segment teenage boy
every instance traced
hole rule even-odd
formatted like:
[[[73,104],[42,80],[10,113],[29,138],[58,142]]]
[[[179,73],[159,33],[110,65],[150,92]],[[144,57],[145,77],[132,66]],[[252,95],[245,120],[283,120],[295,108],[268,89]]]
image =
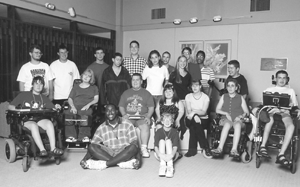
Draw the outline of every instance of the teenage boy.
[[[264,157],[269,158],[271,157],[269,156],[266,148],[266,144],[268,139],[271,128],[274,122],[274,117],[273,117],[275,114],[281,116],[283,122],[286,130],[282,146],[278,155],[276,159],[276,163],[279,164],[284,165],[289,167],[290,163],[286,158],[284,154],[290,142],[294,132],[295,126],[298,124],[293,124],[293,121],[290,115],[289,110],[276,108],[272,108],[269,112],[268,111],[270,120],[265,126],[262,142],[261,146],[258,153],[259,154]],[[287,87],[286,85],[288,81],[288,74],[287,72],[283,70],[279,70],[276,74],[276,85],[277,86],[268,88],[263,92],[267,92],[274,93],[276,92],[280,94],[286,94],[290,95],[290,106],[293,107],[298,107],[298,103],[296,97],[295,91],[291,88]],[[298,119],[300,116],[300,110],[296,108]]]
[[[49,96],[49,100],[53,100],[53,81],[54,77],[48,64],[45,63],[40,61],[41,58],[43,54],[39,45],[34,45],[30,47],[29,52],[29,53],[31,60],[22,66],[19,72],[17,79],[18,82],[19,80],[19,90],[22,91],[30,91],[32,87],[32,81],[34,77],[39,76],[43,77],[45,82],[44,88],[41,93],[44,95]]]
[[[236,60],[232,60],[228,62],[228,69],[229,77],[228,75],[227,79],[236,79],[238,83],[240,88],[239,87],[238,93],[244,97],[244,99],[247,99],[248,93],[248,88],[247,81],[243,75],[239,73],[240,67],[240,63]],[[224,87],[226,91],[226,86],[224,83]]]
[[[134,126],[137,127],[138,132],[138,136],[141,147],[142,156],[146,158],[150,157],[147,147],[150,135],[151,118],[154,111],[154,100],[150,92],[140,86],[142,86],[142,76],[136,73],[132,75],[132,88],[125,91],[120,98],[119,107],[121,115],[126,119],[130,119]],[[130,117],[136,117],[133,119]]]
[[[131,76],[135,73],[137,73],[142,74],[145,67],[147,63],[147,60],[139,55],[139,46],[140,48],[139,42],[134,40],[130,42],[130,53],[131,53],[130,57],[125,57],[124,59],[123,66],[127,69]]]
[[[100,92],[104,96],[100,96],[105,99],[105,103],[108,104],[113,104],[117,106],[119,103],[120,98],[124,91],[128,90],[130,88],[131,82],[131,77],[129,73],[125,67],[121,66],[122,62],[122,54],[118,53],[115,53],[114,58],[112,58],[113,64],[109,67],[104,70],[102,78],[102,88]]]
[[[62,107],[64,100],[65,102],[68,98],[70,93],[73,86],[73,83],[75,79],[80,79],[80,77],[78,69],[75,63],[69,60],[68,59],[68,51],[65,45],[61,44],[59,47],[58,52],[59,59],[51,63],[50,68],[55,78],[53,82],[54,90],[54,98],[53,103],[56,104],[60,104]]]
[[[134,127],[130,121],[120,117],[116,114],[118,114],[118,112],[115,105],[111,104],[107,105],[105,110],[106,120],[103,124],[100,125],[96,131],[89,147],[86,155],[80,163],[83,169],[88,169],[103,170],[109,167],[118,165],[122,169],[139,169],[141,164],[141,157],[140,157],[138,144],[136,132]]]
[[[109,65],[104,62],[104,58],[105,54],[104,49],[100,47],[97,47],[94,52],[95,52],[94,56],[96,57],[96,61],[91,64],[86,68],[89,69],[93,70],[95,76],[96,82],[96,84],[100,93],[99,94],[99,103],[98,101],[99,106],[103,105],[105,102],[104,98],[102,97],[101,96],[101,92],[102,86],[101,88],[102,80],[102,76],[104,71]],[[98,107],[98,111],[99,110],[103,107]]]
[[[167,51],[165,51],[162,55],[162,61],[163,61],[165,66],[167,67],[169,74],[171,74],[175,69],[175,67],[170,65],[169,66],[169,62],[171,58],[171,54]]]

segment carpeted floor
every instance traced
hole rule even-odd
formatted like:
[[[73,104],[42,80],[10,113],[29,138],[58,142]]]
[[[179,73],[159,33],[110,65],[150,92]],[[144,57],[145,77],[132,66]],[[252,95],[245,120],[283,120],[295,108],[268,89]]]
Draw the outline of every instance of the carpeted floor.
[[[79,166],[79,162],[85,154],[85,150],[74,150],[66,151],[60,165],[56,165],[54,160],[50,160],[44,163],[40,161],[32,161],[31,166],[28,172],[23,172],[22,167],[22,160],[20,159],[13,163],[6,162],[4,152],[5,139],[0,139],[0,187],[21,187],[25,186],[36,187],[44,186],[81,187],[86,186],[121,187],[130,186],[153,187],[168,186],[175,187],[180,186],[194,187],[199,186],[204,187],[208,186],[211,187],[236,186],[251,187],[255,186],[259,187],[264,186],[280,187],[284,186],[291,187],[295,187],[300,185],[300,169],[295,174],[291,174],[288,169],[275,164],[276,151],[271,152],[272,160],[268,162],[264,161],[261,165],[259,169],[256,169],[254,160],[247,164],[234,161],[226,155],[223,159],[206,159],[200,154],[190,158],[184,157],[175,164],[176,171],[173,178],[163,178],[158,176],[158,172],[159,164],[154,157],[152,152],[150,158],[144,159],[142,168],[138,170],[125,170],[118,167],[108,168],[102,171],[84,170]],[[298,161],[297,166],[300,168],[300,162]]]

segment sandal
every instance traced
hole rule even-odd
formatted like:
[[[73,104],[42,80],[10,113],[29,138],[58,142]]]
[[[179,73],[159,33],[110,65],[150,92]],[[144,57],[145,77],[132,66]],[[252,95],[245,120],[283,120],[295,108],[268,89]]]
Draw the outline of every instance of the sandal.
[[[276,162],[274,163],[279,164],[280,164],[284,166],[289,166],[290,164],[290,162],[286,159],[285,155],[281,154],[283,155],[278,155],[276,158]]]
[[[48,156],[48,152],[46,150],[42,150],[41,152],[40,150],[40,157],[47,157]]]
[[[63,155],[64,151],[63,150],[59,148],[55,148],[52,152],[54,156],[59,156]]]
[[[258,152],[258,155],[269,159],[271,158],[268,154],[267,150],[265,146],[261,146]]]
[[[217,157],[222,155],[223,151],[221,148],[216,148],[218,149],[212,149],[211,152],[214,157]]]
[[[238,158],[239,158],[240,155],[239,154],[237,151],[238,150],[231,150],[229,154],[229,157]]]

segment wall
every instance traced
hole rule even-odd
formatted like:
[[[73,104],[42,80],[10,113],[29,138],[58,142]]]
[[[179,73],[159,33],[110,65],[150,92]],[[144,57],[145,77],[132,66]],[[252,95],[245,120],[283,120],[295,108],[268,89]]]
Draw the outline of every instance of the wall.
[[[69,1],[61,0],[39,0],[38,2],[33,0],[2,0],[1,2],[23,8],[39,12],[64,18],[75,21],[77,21],[106,28],[108,29],[115,30],[116,12],[116,0],[90,0],[86,1],[82,0],[67,0]],[[46,3],[51,3],[55,5],[57,9],[67,11],[69,7],[74,7],[77,15],[81,15],[87,17],[85,18],[78,16],[74,18],[70,17],[70,15],[65,12],[48,10],[43,5]]]
[[[250,0],[173,0],[123,0],[123,30],[126,31],[168,28],[194,27],[212,25],[222,25],[247,23],[251,23],[291,21],[300,20],[300,11],[298,10],[300,6],[300,0],[271,0],[271,11],[250,12]],[[151,20],[151,10],[157,8],[166,8],[166,18],[164,19]],[[172,23],[175,18],[179,18],[186,21],[178,26],[173,25]],[[214,23],[212,17],[220,14],[223,18],[222,22]],[[187,20],[193,17],[198,17],[199,21],[197,24],[192,25]],[[170,22],[162,25],[161,22]],[[252,15],[252,19],[248,17]]]
[[[299,56],[300,42],[298,34],[300,31],[300,21],[293,21],[289,22],[260,23],[252,24],[225,25],[217,26],[212,26],[160,29],[132,31],[125,31],[123,36],[124,40],[123,46],[124,56],[129,56],[129,44],[131,40],[138,40],[140,43],[140,54],[145,57],[148,57],[149,52],[153,49],[158,49],[161,53],[167,49],[172,55],[171,64],[175,65],[175,60],[180,54],[179,45],[178,41],[213,40],[231,40],[231,59],[238,59],[241,64],[241,73],[247,78],[252,102],[260,102],[262,91],[271,85],[271,77],[275,72],[260,71],[260,59],[266,57],[288,57],[288,71],[291,78],[290,85],[298,94],[298,101],[300,101],[299,97],[300,93],[300,87],[297,81],[300,80],[299,69]]]

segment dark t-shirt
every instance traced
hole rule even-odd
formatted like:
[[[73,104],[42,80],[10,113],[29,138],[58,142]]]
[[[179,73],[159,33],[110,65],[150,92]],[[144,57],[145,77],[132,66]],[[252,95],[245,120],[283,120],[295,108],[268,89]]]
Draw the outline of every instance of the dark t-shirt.
[[[250,94],[248,92],[248,88],[247,81],[244,76],[240,74],[238,77],[234,78],[232,78],[233,77],[229,75],[227,78],[227,79],[231,78],[230,79],[236,79],[240,86],[240,90],[238,90],[238,94],[242,95],[246,95]],[[226,86],[224,83],[224,87],[226,90]]]
[[[53,103],[44,95],[43,94],[37,95],[34,94],[30,91],[26,92],[23,92],[18,95],[10,104],[16,106],[20,105],[21,104],[23,108],[26,107],[35,109],[44,108],[51,109],[55,107]],[[41,106],[44,105],[44,107]]]
[[[189,93],[190,93],[189,87],[191,84],[192,79],[190,74],[189,72],[183,77],[180,75],[182,81],[181,83],[177,83],[176,80],[176,71],[175,71],[170,74],[169,82],[170,82],[174,85],[174,89],[175,89],[178,96],[180,100],[184,100],[186,95]]]
[[[149,107],[154,107],[154,100],[150,92],[142,88],[138,89],[140,90],[136,90],[130,89],[126,90],[122,95],[120,99],[119,106],[124,108],[127,114],[128,113],[130,115],[143,115],[147,113]]]
[[[159,147],[159,142],[162,138],[164,140],[169,139],[171,140],[173,148],[174,147],[178,147],[179,145],[179,135],[178,131],[173,128],[170,129],[170,131],[165,131],[164,128],[161,128],[157,130],[155,134],[154,141],[155,139],[155,144],[154,142],[155,147]]]

